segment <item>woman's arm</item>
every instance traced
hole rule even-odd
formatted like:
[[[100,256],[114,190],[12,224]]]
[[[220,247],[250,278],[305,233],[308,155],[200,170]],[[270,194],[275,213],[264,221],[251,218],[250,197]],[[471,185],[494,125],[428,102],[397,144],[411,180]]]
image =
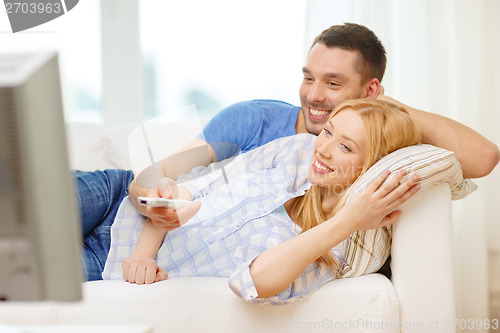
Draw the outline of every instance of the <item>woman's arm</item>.
[[[167,231],[159,228],[152,224],[150,219],[147,219],[136,246],[129,258],[125,259],[122,263],[123,279],[131,283],[142,284],[146,283],[147,284],[167,279],[168,275],[165,271],[158,266],[155,260],[156,254],[163,241]]]
[[[401,106],[408,110],[411,116],[416,122],[420,128],[422,136],[422,142],[453,151],[462,168],[464,178],[479,178],[488,175],[500,161],[500,152],[497,146],[472,129],[460,123],[448,118],[435,114],[412,108],[401,103],[385,95],[379,95],[378,99],[385,100]]]
[[[177,210],[164,207],[147,207],[147,214],[155,216],[160,214],[162,223],[156,225],[151,219],[147,219],[138,241],[130,257],[124,260],[122,264],[123,277],[125,281],[138,284],[147,284],[159,281],[164,280],[168,277],[167,273],[157,265],[155,258],[167,232],[176,229],[186,222],[198,212],[202,204],[198,201],[194,201],[191,205]],[[165,178],[160,183],[159,187],[165,198],[179,198],[185,200],[192,200],[192,196],[186,189],[181,186],[177,186],[171,179]],[[147,193],[151,196],[157,195],[155,191]]]
[[[142,284],[146,284],[164,280],[168,277],[167,273],[157,265],[155,258],[167,232],[175,229],[179,227],[197,213],[201,207],[201,202],[193,202],[193,204],[178,210],[174,210],[167,208],[151,208],[151,209],[160,211],[164,219],[169,219],[168,224],[165,220],[160,226],[155,225],[149,218],[146,221],[136,246],[129,257],[122,262],[123,280],[133,283]],[[166,228],[167,223],[170,227]]]
[[[290,286],[305,269],[319,257],[343,241],[356,231],[379,228],[394,223],[401,212],[395,209],[418,191],[419,187],[414,185],[417,177],[410,177],[403,184],[398,182],[405,176],[404,172],[398,174],[385,184],[378,188],[388,176],[390,172],[385,172],[374,181],[354,200],[346,204],[334,217],[286,242],[263,253],[254,260],[250,267],[250,273],[259,297],[264,298],[274,296],[280,293]]]

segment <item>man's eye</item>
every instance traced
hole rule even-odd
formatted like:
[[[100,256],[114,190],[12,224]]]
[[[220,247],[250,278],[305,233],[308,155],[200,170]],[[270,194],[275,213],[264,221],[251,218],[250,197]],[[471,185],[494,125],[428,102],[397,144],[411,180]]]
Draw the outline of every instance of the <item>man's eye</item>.
[[[340,84],[336,82],[329,82],[328,84],[331,86],[338,87],[336,86],[340,86]]]

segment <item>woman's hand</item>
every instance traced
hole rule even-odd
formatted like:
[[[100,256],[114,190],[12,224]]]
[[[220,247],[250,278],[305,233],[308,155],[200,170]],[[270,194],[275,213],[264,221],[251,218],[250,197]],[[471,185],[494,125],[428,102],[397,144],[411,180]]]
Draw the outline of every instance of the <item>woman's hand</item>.
[[[201,207],[201,203],[198,200],[189,206],[176,210],[164,207],[147,207],[147,215],[155,226],[169,232],[179,227],[193,217],[198,212]],[[157,190],[150,190],[148,193],[148,197],[160,197],[170,199],[177,199],[179,198],[188,200],[192,200],[192,198],[188,192],[182,187],[178,187],[172,179],[168,178],[164,178],[159,182]]]
[[[148,257],[142,256],[133,256],[133,255],[122,262],[122,266],[123,276],[124,280],[131,283],[140,284],[149,284],[168,279],[168,274],[164,270],[159,267],[155,260]]]
[[[390,176],[390,171],[386,170],[381,174],[370,184],[353,200],[349,202],[341,209],[339,213],[348,214],[348,219],[352,225],[354,231],[374,229],[390,225],[395,222],[402,212],[396,209],[419,191],[420,186],[415,184],[418,179],[414,174],[403,182],[401,181],[407,173],[404,170],[398,173],[384,184],[382,183]]]

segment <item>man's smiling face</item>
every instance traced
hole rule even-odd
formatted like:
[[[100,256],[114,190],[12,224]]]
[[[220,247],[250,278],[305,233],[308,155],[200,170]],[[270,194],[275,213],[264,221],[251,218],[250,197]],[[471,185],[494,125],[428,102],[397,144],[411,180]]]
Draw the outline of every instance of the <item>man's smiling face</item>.
[[[307,132],[318,135],[323,128],[333,109],[342,102],[351,99],[367,97],[366,84],[362,84],[362,77],[358,69],[361,56],[358,51],[347,50],[336,47],[329,48],[323,44],[319,43],[312,47],[307,57],[303,71],[304,77],[300,88],[301,110],[303,119],[298,119],[297,128],[297,133],[302,133]]]

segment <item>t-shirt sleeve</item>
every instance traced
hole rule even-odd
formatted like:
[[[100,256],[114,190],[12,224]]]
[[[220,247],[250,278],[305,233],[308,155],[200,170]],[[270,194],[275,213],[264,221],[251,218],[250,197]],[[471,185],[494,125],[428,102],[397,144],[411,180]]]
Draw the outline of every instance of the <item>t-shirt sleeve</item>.
[[[242,102],[231,105],[221,111],[214,116],[205,127],[199,137],[211,145],[214,150],[219,161],[235,156],[241,151],[245,151],[252,141],[254,137],[259,130],[262,119],[257,105],[250,101],[248,102]]]

